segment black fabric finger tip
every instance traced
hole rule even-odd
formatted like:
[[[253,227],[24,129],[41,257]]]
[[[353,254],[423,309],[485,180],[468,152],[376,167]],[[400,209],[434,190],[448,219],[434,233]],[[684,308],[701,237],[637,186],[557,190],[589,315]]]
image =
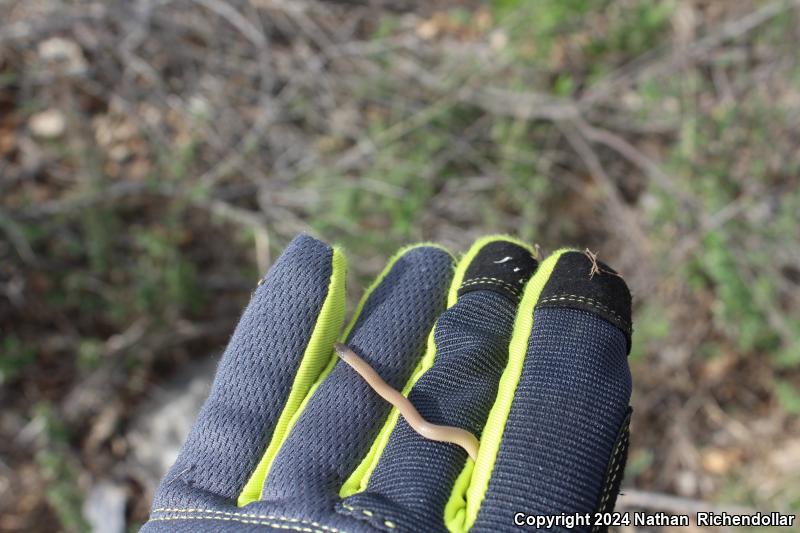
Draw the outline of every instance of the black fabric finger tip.
[[[562,307],[582,309],[600,316],[619,328],[625,334],[629,352],[631,345],[632,326],[631,317],[631,295],[626,283],[616,271],[587,252],[570,251],[563,254],[559,259],[548,281],[540,294],[536,309]]]
[[[531,254],[529,250],[510,241],[498,240],[485,245],[471,262],[468,267],[458,292],[459,297],[469,292],[479,290],[490,290],[511,299],[515,304],[519,302],[523,291],[524,285],[537,269],[539,263]]]

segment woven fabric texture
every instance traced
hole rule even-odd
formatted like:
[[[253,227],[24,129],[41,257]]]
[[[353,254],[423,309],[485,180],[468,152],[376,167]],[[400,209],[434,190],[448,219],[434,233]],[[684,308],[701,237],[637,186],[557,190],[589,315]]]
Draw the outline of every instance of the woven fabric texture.
[[[263,453],[285,401],[327,292],[331,273],[332,249],[325,244],[302,234],[292,241],[257,288],[243,314],[220,361],[210,394],[202,408],[176,462],[162,481],[155,498],[154,507],[168,507],[187,504],[185,487],[226,499],[235,500]]]
[[[148,522],[140,533],[259,533],[281,531],[289,532],[296,531],[307,533],[333,533],[329,530],[323,530],[307,524],[277,521],[255,518],[246,518],[241,521],[230,519],[226,517],[216,517],[212,515],[208,515],[203,518],[193,519],[187,519],[183,517],[171,517]],[[350,533],[343,530],[337,530],[343,533]]]
[[[605,320],[587,311],[563,308],[545,308],[536,311],[525,362],[487,492],[471,532],[492,532],[519,531],[512,520],[515,511],[539,516],[594,512],[602,489],[605,471],[621,424],[626,417],[631,391],[631,377],[626,358],[627,342],[622,331]]]
[[[378,396],[365,381],[343,362],[339,362],[311,399],[277,456],[265,483],[262,499],[267,500],[291,499],[309,505],[337,500],[339,487],[363,457],[389,413],[390,405]],[[425,351],[427,338],[436,319],[444,309],[452,271],[451,257],[441,249],[430,247],[419,247],[406,252],[394,265],[388,274],[368,298],[347,340],[348,345],[375,368],[385,381],[397,389],[402,388]]]
[[[254,293],[223,355],[209,396],[177,460],[160,484],[144,533],[300,531],[306,533],[445,533],[444,508],[468,457],[460,447],[423,439],[400,418],[370,478],[366,490],[340,501],[338,490],[366,455],[391,409],[345,362],[338,361],[303,409],[272,463],[259,501],[237,508],[236,499],[264,453],[325,300],[332,271],[333,249],[306,235],[293,240]],[[627,414],[631,392],[626,333],[598,314],[578,307],[537,307],[526,355],[487,490],[471,532],[517,532],[513,514],[591,513],[597,508],[615,441]],[[433,365],[414,386],[408,397],[428,421],[464,428],[480,436],[496,397],[499,380],[507,365],[509,343],[515,322],[516,296],[471,283],[450,309],[445,310],[453,269],[451,256],[439,248],[421,245],[402,254],[367,299],[345,342],[391,385],[402,390],[424,354],[431,328],[435,328],[436,355]],[[505,252],[502,258],[491,257],[478,277],[495,281],[507,261]]]
[[[500,376],[506,364],[516,305],[508,298],[496,292],[484,290],[463,294],[454,306],[443,313],[436,326],[435,335],[437,350],[434,364],[420,379],[409,394],[409,398],[425,419],[434,423],[462,427],[479,436],[495,397]],[[455,445],[431,441],[420,436],[401,418],[370,480],[366,491],[346,499],[342,508],[370,522],[379,529],[392,529],[385,526],[387,520],[404,531],[442,531],[444,508],[454,482],[464,465],[467,456],[464,450]],[[372,516],[364,515],[363,510],[371,512]]]

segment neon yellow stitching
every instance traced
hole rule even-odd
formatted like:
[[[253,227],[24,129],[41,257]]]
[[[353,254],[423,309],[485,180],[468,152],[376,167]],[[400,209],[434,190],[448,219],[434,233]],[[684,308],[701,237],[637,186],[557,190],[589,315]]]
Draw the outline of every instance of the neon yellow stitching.
[[[375,517],[375,513],[367,508],[361,508],[360,513],[367,517],[371,518]],[[396,523],[384,518],[383,523],[387,528],[393,529],[397,527]],[[342,503],[341,506],[352,513],[356,514],[360,510],[358,510],[352,506]],[[381,517],[376,517],[377,519],[381,520]]]
[[[306,527],[283,524],[260,520],[249,520],[233,517],[226,517],[214,516],[199,515],[195,516],[158,517],[149,519],[152,521],[196,520],[194,519],[229,521],[235,521],[240,523],[264,525],[277,529],[300,531],[306,533],[325,533],[323,530]],[[339,530],[328,529],[327,531],[336,531],[339,533],[345,533]]]
[[[478,277],[470,278],[465,282],[470,282],[478,280],[488,280],[495,281],[508,284],[513,285],[511,282],[502,279],[489,276],[482,276]]]
[[[618,442],[612,455],[612,463],[614,467],[608,479],[608,482],[605,488],[603,496],[601,500],[600,510],[604,509],[610,495],[614,480],[620,468],[621,462],[620,464],[619,458],[622,452],[623,444],[629,439],[627,430]]]
[[[543,299],[538,302],[537,306],[544,303],[548,303],[558,301],[576,301],[592,305],[602,310],[610,313],[621,321],[627,324],[625,320],[613,310],[596,300],[583,296],[568,294],[563,294],[565,295],[554,296]]]
[[[461,284],[461,288],[462,288],[478,284],[495,284],[500,285],[507,288],[519,296],[520,289],[512,284],[502,280],[496,278],[486,277],[480,277],[478,278],[473,278]]]
[[[623,443],[627,442],[629,438],[629,433],[626,431],[622,439],[619,440],[616,445],[611,460],[614,467],[606,482],[598,510],[602,512],[606,505],[611,493],[611,487],[613,486],[613,482],[620,468],[621,464],[619,461],[619,456],[623,448]],[[594,532],[599,530],[599,526],[597,525],[591,530]]]
[[[334,533],[340,533],[340,530],[310,520],[286,517],[278,515],[267,515],[247,513],[239,513],[197,508],[155,508],[151,513],[198,513],[219,515],[237,517],[267,519],[306,524]]]
[[[542,299],[539,304],[557,301],[578,301],[588,303],[608,312],[619,318],[619,315],[614,311],[603,304],[593,299],[583,296],[567,294]]]
[[[509,281],[493,277],[482,276],[482,277],[471,278],[464,282],[461,286],[471,283],[483,281],[493,281],[498,283],[507,285],[516,289],[519,290],[519,287],[518,287]]]

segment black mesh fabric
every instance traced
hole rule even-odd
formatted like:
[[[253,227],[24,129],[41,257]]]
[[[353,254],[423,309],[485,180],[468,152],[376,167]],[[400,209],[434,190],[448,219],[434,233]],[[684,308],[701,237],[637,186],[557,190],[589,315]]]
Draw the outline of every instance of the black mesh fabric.
[[[607,265],[586,253],[569,251],[560,256],[548,282],[543,289],[536,306],[537,308],[554,307],[564,307],[589,311],[605,319],[623,331],[626,335],[629,352],[632,332],[631,313],[632,298],[626,284],[620,275]]]
[[[409,398],[423,416],[430,422],[461,427],[479,436],[496,395],[498,382],[506,363],[516,307],[512,300],[496,292],[482,290],[463,294],[457,303],[442,315],[435,328],[437,352],[434,365],[420,379],[409,394]],[[401,417],[370,480],[367,490],[343,501],[342,510],[371,523],[379,529],[409,531],[442,531],[444,507],[456,478],[464,466],[467,455],[459,446],[425,439],[409,427]]]
[[[391,406],[378,396],[365,381],[343,362],[339,362],[311,399],[277,456],[266,481],[262,495],[264,500],[297,499],[308,501],[330,502],[338,498],[339,487],[362,459],[387,417]],[[400,390],[406,382],[425,350],[428,335],[435,321],[446,305],[446,296],[452,274],[452,259],[445,251],[431,247],[411,249],[397,261],[383,281],[369,297],[347,341],[348,345],[374,368],[387,383]]]
[[[332,267],[332,249],[324,243],[302,234],[292,241],[257,288],[242,316],[221,359],[209,396],[202,408],[176,462],[163,479],[154,501],[154,507],[168,507],[185,503],[185,486],[230,500],[235,500],[260,459],[284,405],[301,359],[327,293]]]
[[[603,486],[605,473],[621,424],[626,418],[631,391],[631,377],[626,358],[627,342],[624,332],[595,314],[582,310],[563,308],[544,308],[536,311],[526,359],[485,498],[472,531],[479,532],[519,531],[513,520],[516,511],[533,515],[551,515],[594,512]]]
[[[235,499],[263,453],[285,400],[327,291],[333,251],[325,244],[303,235],[291,243],[254,294],[221,361],[211,393],[177,461],[160,485],[145,533],[285,530],[309,533],[444,532],[443,512],[454,482],[466,462],[466,453],[456,446],[423,440],[401,418],[365,491],[340,502],[337,490],[365,455],[390,409],[350,367],[340,361],[312,398],[275,459],[260,501],[236,508]],[[537,307],[523,368],[487,491],[472,532],[518,531],[513,514],[549,515],[587,513],[610,503],[620,479],[606,474],[625,458],[612,461],[614,445],[627,414],[631,390],[626,334],[599,314],[559,303],[558,307]],[[427,420],[465,428],[479,435],[495,398],[498,380],[506,365],[516,301],[505,292],[478,289],[462,292],[455,307],[441,314],[435,333],[437,354],[434,365],[417,383],[409,397]],[[429,330],[442,312],[453,271],[450,256],[438,248],[420,247],[405,253],[368,300],[346,343],[394,387],[402,389],[425,349]],[[479,277],[494,281],[496,269]],[[490,264],[506,265],[505,255]]]

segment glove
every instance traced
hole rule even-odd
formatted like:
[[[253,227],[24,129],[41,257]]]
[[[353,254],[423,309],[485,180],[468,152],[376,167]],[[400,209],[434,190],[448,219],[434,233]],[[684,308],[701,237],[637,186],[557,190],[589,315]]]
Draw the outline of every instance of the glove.
[[[219,365],[210,393],[176,461],[159,485],[144,532],[189,531],[297,531],[310,533],[439,532],[502,532],[526,529],[595,531],[605,529],[621,482],[627,451],[631,379],[627,358],[631,343],[631,297],[622,277],[588,253],[562,248],[540,263],[529,246],[509,237],[493,236],[478,240],[457,263],[445,249],[429,243],[404,248],[395,255],[363,296],[341,335],[345,311],[345,259],[341,251],[303,234],[292,241],[254,291]],[[337,359],[333,344],[338,340],[367,363],[388,386],[401,391],[429,424],[459,427],[479,439],[475,461],[462,446],[422,436],[345,361]]]

